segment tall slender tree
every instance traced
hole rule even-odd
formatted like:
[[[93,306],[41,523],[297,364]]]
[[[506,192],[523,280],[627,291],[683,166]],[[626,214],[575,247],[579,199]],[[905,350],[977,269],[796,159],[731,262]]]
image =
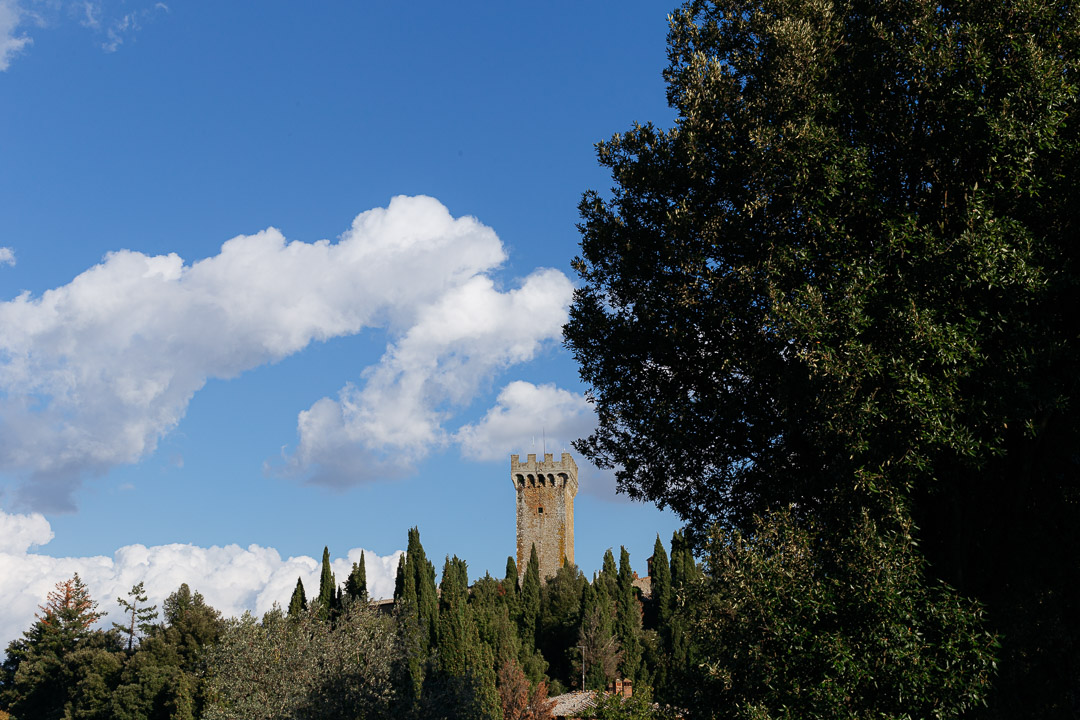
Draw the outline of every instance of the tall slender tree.
[[[307,602],[305,590],[301,579],[299,576],[297,582],[291,597],[288,608],[288,617],[296,619],[307,610]]]
[[[145,634],[149,632],[152,626],[152,621],[159,616],[155,605],[146,606],[147,598],[145,591],[144,582],[140,581],[127,593],[130,600],[118,597],[117,602],[128,616],[128,620],[125,624],[113,623],[113,627],[127,636],[126,650],[130,653],[133,648],[135,637],[138,632]]]
[[[336,579],[332,571],[328,547],[324,546],[319,592],[317,603],[319,615],[324,620],[330,619],[336,611],[337,604],[336,585]]]
[[[345,596],[351,601],[363,603],[365,604],[369,602],[369,595],[367,587],[366,568],[364,551],[362,550],[360,559],[358,563],[354,563],[345,587]]]
[[[531,649],[536,647],[536,642],[540,609],[540,587],[539,562],[535,545],[531,548],[530,557],[522,580],[521,595],[522,606],[520,627],[523,646]]]
[[[623,652],[623,659],[620,668],[624,678],[636,681],[641,680],[642,670],[642,611],[633,582],[633,575],[628,552],[623,545],[620,551],[617,588],[616,609],[616,629]]]
[[[582,620],[577,644],[578,656],[577,671],[584,674],[585,689],[604,690],[609,682],[617,677],[622,658],[622,651],[615,631],[614,622],[613,604],[604,584],[595,582],[585,587],[582,602]]]
[[[666,628],[669,624],[673,608],[673,600],[671,570],[667,553],[659,535],[657,535],[650,564],[650,586],[651,593],[650,612],[648,616],[649,625],[664,634],[661,628]]]
[[[647,607],[646,624],[656,632],[655,655],[652,659],[653,685],[657,698],[663,702],[671,699],[667,692],[670,679],[670,670],[672,654],[672,635],[671,628],[672,618],[675,607],[668,554],[658,534],[651,559],[650,570],[651,597]]]

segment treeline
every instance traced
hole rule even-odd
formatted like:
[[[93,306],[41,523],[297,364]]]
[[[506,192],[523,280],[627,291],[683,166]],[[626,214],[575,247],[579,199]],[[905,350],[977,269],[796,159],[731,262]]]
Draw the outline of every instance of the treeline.
[[[265,615],[225,619],[185,584],[165,600],[161,610],[149,604],[141,582],[120,603],[124,616],[109,628],[97,627],[103,616],[78,574],[51,591],[30,629],[8,645],[0,676],[0,718],[19,720],[62,718],[131,720],[257,718],[548,718],[548,697],[580,688],[603,690],[617,678],[632,681],[636,698],[624,703],[604,703],[597,716],[649,717],[659,713],[660,703],[678,702],[680,685],[692,671],[690,633],[676,598],[703,577],[680,533],[673,536],[671,559],[658,537],[652,559],[651,594],[643,594],[624,547],[617,563],[610,549],[591,582],[576,566],[567,565],[542,582],[535,551],[521,575],[513,558],[508,558],[505,577],[470,580],[465,562],[455,556],[445,559],[439,582],[414,527],[398,568],[393,606],[369,601],[363,556],[342,584],[334,577],[325,548],[318,594],[309,599],[300,579],[286,610],[277,606]]]

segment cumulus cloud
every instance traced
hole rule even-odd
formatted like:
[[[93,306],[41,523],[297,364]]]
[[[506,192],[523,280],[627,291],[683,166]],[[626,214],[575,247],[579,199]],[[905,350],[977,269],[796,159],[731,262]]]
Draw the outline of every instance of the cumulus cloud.
[[[515,381],[508,384],[500,391],[495,404],[479,422],[461,427],[454,436],[463,456],[469,460],[506,462],[508,452],[541,453],[545,445],[548,452],[569,451],[573,441],[589,435],[596,428],[596,415],[593,407],[583,395],[562,389],[553,384],[536,385],[525,381]],[[579,488],[588,494],[607,499],[615,498],[616,486],[614,472],[600,470],[579,458]]]
[[[532,358],[544,343],[557,337],[571,296],[571,283],[560,271],[540,270],[527,277],[519,288],[500,292],[489,275],[506,257],[496,233],[472,217],[454,218],[436,199],[398,196],[386,207],[361,213],[337,242],[289,242],[274,228],[228,240],[217,255],[188,265],[176,254],[152,256],[129,250],[115,252],[62,287],[0,303],[0,470],[25,478],[15,497],[31,510],[73,510],[71,495],[85,475],[144,458],[182,418],[192,397],[210,378],[227,378],[300,351],[311,342],[356,333],[367,327],[387,328],[395,339],[378,365],[365,371],[363,386],[346,385],[337,400],[323,399],[299,415],[299,448],[288,460],[289,472],[301,474],[318,469],[342,483],[339,470],[355,453],[391,448],[413,461],[444,438],[442,426],[448,408],[469,401],[490,372]],[[384,456],[374,453],[372,468]]]
[[[560,335],[572,293],[571,283],[561,272],[547,269],[531,273],[517,289],[501,293],[488,276],[475,276],[420,310],[415,323],[388,349],[379,364],[365,372],[365,386],[345,385],[336,401],[325,397],[300,414],[298,425],[300,440],[298,449],[288,460],[290,472],[313,472],[313,481],[331,485],[346,484],[366,479],[356,473],[367,473],[375,476],[402,473],[434,447],[445,445],[450,439],[443,426],[448,409],[471,401],[480,385],[498,369],[529,360]]]
[[[0,247],[0,265],[5,265],[14,266],[16,261],[14,251],[8,247]]]
[[[9,68],[12,58],[28,45],[32,43],[32,39],[20,31],[25,13],[17,0],[0,0],[0,72],[5,71]]]
[[[544,435],[548,447],[557,450],[570,448],[571,441],[590,434],[596,426],[595,414],[592,407],[582,395],[559,388],[555,384],[536,385],[523,381],[513,381],[503,388],[495,404],[478,423],[464,426],[455,434],[463,455],[469,459],[484,461],[500,461],[506,458],[507,448],[529,448]]]
[[[4,612],[0,614],[0,650],[29,627],[39,606],[56,584],[78,572],[102,610],[108,613],[103,625],[120,618],[116,597],[125,597],[133,585],[144,581],[150,603],[159,605],[183,582],[203,594],[207,602],[227,616],[237,616],[248,610],[262,614],[276,603],[286,606],[299,576],[310,596],[318,591],[321,565],[315,558],[304,556],[283,559],[275,549],[253,545],[204,548],[188,544],[174,544],[148,547],[136,544],[120,548],[111,556],[56,558],[30,551],[34,546],[47,544],[54,536],[47,520],[39,514],[9,514],[0,508],[0,585],[3,589]],[[399,552],[383,557],[364,550],[369,590],[374,598],[392,597]],[[339,582],[344,582],[354,562],[358,563],[362,550],[354,547],[343,557],[332,559],[332,568]]]

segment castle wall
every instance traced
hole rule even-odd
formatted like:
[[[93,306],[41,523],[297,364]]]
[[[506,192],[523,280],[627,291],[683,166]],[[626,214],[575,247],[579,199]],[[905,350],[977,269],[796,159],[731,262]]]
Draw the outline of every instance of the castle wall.
[[[574,563],[574,515],[573,504],[578,488],[577,467],[570,453],[562,453],[559,461],[555,461],[552,453],[545,453],[543,461],[537,461],[535,454],[529,454],[524,462],[519,461],[519,455],[511,455],[511,479],[516,489],[517,501],[517,562],[520,580],[526,570],[532,547],[536,547],[539,561],[541,579],[553,576],[565,561]]]

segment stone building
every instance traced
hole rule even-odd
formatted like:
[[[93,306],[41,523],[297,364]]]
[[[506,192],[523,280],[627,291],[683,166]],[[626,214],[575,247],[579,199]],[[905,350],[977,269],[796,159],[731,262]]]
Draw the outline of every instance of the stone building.
[[[578,470],[572,455],[564,452],[556,462],[552,453],[545,453],[542,461],[538,461],[535,454],[528,454],[525,461],[519,461],[519,455],[511,455],[511,479],[516,490],[517,508],[517,564],[520,581],[523,577],[534,545],[537,551],[541,580],[553,576],[563,564],[574,562],[574,501],[578,488]]]

